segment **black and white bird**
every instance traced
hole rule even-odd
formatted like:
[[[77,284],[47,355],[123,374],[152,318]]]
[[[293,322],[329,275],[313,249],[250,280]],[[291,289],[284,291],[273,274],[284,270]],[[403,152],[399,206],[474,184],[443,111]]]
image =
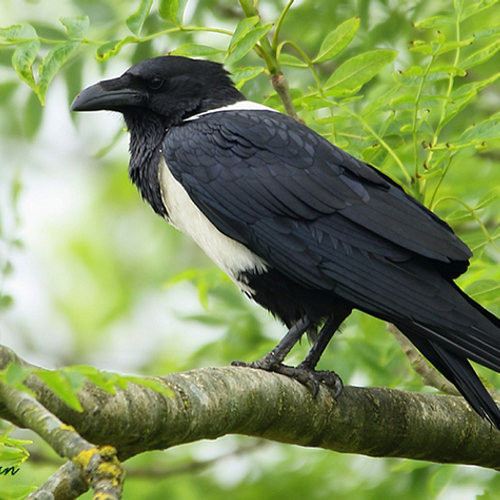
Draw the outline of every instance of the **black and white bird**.
[[[172,56],[143,60],[115,79],[105,80],[83,90],[73,101],[72,111],[112,110],[122,113],[130,134],[130,177],[154,211],[178,229],[190,236],[245,294],[280,318],[290,330],[274,351],[250,366],[290,375],[315,388],[320,380],[341,393],[341,380],[332,372],[314,372],[320,357],[336,330],[354,308],[396,325],[446,378],[456,386],[477,413],[500,428],[500,411],[471,366],[470,359],[500,373],[500,320],[469,297],[452,281],[466,270],[472,253],[447,224],[406,193],[387,176],[336,147],[308,127],[268,107],[250,102],[235,88],[228,72],[218,63]],[[305,360],[295,369],[281,363],[292,347],[306,331],[315,340]]]

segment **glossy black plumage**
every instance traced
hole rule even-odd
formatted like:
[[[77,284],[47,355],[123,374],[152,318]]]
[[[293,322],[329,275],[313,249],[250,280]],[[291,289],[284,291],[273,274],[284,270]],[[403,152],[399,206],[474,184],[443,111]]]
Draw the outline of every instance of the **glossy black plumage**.
[[[206,115],[173,128],[167,133],[163,142],[167,163],[174,176],[181,183],[195,203],[219,230],[249,248],[282,274],[307,289],[332,293],[329,300],[347,302],[357,308],[400,326],[406,332],[410,329],[433,340],[441,342],[454,351],[496,370],[500,369],[500,338],[495,330],[483,346],[475,325],[482,323],[485,331],[492,328],[483,312],[472,306],[447,278],[454,277],[466,268],[470,252],[448,226],[378,172],[336,148],[307,128],[280,114],[269,111],[226,111]],[[283,318],[289,325],[300,318],[300,314],[291,318]]]
[[[264,109],[246,109],[242,106],[220,107],[243,102],[244,97],[232,87],[223,68],[210,62],[201,89],[199,66],[208,63],[167,57],[139,63],[121,77],[86,90],[74,106],[77,110],[110,109],[122,111],[131,133],[131,177],[156,212],[168,218],[169,184],[162,180],[160,159],[197,208],[225,236],[241,245],[266,264],[265,270],[247,265],[234,271],[233,279],[254,299],[291,326],[306,318],[311,330],[330,317],[335,329],[353,307],[395,324],[446,377],[454,383],[478,413],[500,427],[500,412],[470,366],[468,358],[500,372],[500,321],[463,293],[452,281],[466,270],[472,252],[455,235],[449,226],[408,195],[387,176],[335,147],[309,128],[280,113]],[[152,78],[165,80],[165,89],[153,89]],[[123,88],[133,96],[134,105],[123,97]],[[182,76],[182,88],[171,80]],[[112,93],[112,106],[106,104],[106,97]]]

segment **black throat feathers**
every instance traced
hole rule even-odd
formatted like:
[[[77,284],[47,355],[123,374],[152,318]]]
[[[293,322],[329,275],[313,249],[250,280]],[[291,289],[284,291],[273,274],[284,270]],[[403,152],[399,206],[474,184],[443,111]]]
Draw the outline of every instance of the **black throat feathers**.
[[[161,145],[166,132],[166,127],[161,118],[153,113],[142,113],[124,113],[125,120],[130,133],[129,152],[130,150],[129,176],[138,189],[142,196],[159,216],[165,217],[168,215],[162,199],[159,176],[159,166],[161,151]]]

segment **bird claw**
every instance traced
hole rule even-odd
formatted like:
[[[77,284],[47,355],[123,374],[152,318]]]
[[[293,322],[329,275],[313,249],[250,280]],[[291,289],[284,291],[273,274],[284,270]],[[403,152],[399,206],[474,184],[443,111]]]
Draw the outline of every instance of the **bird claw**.
[[[281,374],[294,379],[303,385],[307,387],[315,398],[319,391],[320,383],[332,390],[334,399],[338,398],[342,392],[343,388],[343,383],[340,377],[334,371],[316,371],[306,365],[300,365],[296,367],[287,366],[281,363],[273,362],[272,357],[272,353],[261,359],[254,362],[248,363],[241,361],[233,361],[230,366],[246,367],[255,369],[259,369],[267,371]]]

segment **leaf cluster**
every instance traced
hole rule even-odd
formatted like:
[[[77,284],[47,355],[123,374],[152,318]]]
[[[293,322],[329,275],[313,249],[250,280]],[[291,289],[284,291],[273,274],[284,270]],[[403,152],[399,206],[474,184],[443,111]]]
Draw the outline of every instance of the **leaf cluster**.
[[[490,111],[498,91],[500,34],[497,0],[455,0],[432,5],[424,16],[416,15],[417,9],[404,0],[386,16],[413,21],[399,38],[381,34],[384,28],[367,29],[370,5],[389,10],[389,2],[375,0],[360,2],[356,10],[350,4],[323,7],[337,16],[324,17],[315,2],[272,2],[241,0],[238,8],[226,8],[215,0],[200,3],[196,13],[187,13],[187,0],[143,0],[119,7],[127,14],[104,26],[87,12],[55,21],[48,31],[32,21],[0,29],[0,51],[8,56],[13,74],[30,88],[26,137],[35,136],[42,119],[31,119],[38,102],[44,104],[53,78],[64,77],[72,98],[81,86],[83,68],[96,63],[102,70],[113,57],[130,61],[163,53],[214,59],[224,63],[232,72],[236,85],[251,97],[284,111],[287,97],[301,119],[342,148],[398,179],[415,196],[446,219],[475,251],[472,269],[460,282],[468,293],[495,312],[500,312],[498,230],[499,194],[496,184],[500,123],[499,113]],[[264,314],[255,311],[217,271],[201,269],[199,256],[182,262],[169,256],[185,249],[177,243],[148,261],[163,259],[171,269],[168,285],[176,287],[187,281],[196,288],[203,310],[182,317],[221,333],[222,337],[196,350],[188,360],[163,361],[159,356],[144,368],[150,373],[201,365],[226,363],[234,359],[254,360],[271,347],[275,337]],[[322,361],[326,367],[334,366],[346,381],[421,389],[421,384],[401,361],[401,354],[379,323],[360,315],[349,321]],[[334,494],[339,498],[353,498],[349,466],[344,460],[311,453],[306,465],[304,456],[291,452],[283,462],[267,465],[267,454],[256,451],[252,471],[240,481],[250,496],[266,497],[266,490],[276,496],[322,498],[332,494],[332,488],[315,489],[314,469],[327,479],[334,469],[338,471]],[[425,467],[412,461],[393,470],[394,461],[380,466],[393,481],[382,481],[369,476],[360,479],[357,498],[435,498],[449,481],[459,484],[463,475],[450,467]],[[102,289],[120,289],[115,302],[97,293],[87,304],[68,296],[58,302],[67,318],[76,310],[87,319],[96,314],[96,302],[102,306],[102,323],[108,325],[116,319],[115,311],[131,308],[133,293],[122,285],[135,279],[126,266],[110,265],[109,254],[100,260],[81,240],[70,243],[72,255],[99,276]],[[77,394],[87,380],[110,392],[137,380],[80,366],[36,374],[69,405],[78,410]],[[221,497],[225,490],[213,477],[204,475],[196,483],[183,476],[153,485],[146,479],[131,486],[138,497],[146,491],[161,498],[167,489],[173,498]],[[288,96],[270,88],[268,79],[283,74],[289,86]],[[174,467],[187,458],[198,458],[197,451],[188,451],[164,462]],[[8,253],[0,253],[3,280],[11,267]],[[102,192],[103,198],[119,197],[114,180]],[[16,384],[33,373],[3,374]],[[288,472],[289,488],[275,480],[275,475]],[[96,323],[82,321],[80,332],[87,333]],[[15,246],[15,239],[0,231],[0,238]],[[150,468],[154,462],[144,458],[135,463]],[[317,21],[317,29],[303,28],[310,19]],[[0,306],[13,300],[6,294],[0,296]],[[13,82],[0,86],[9,97]],[[94,53],[95,62],[84,62],[84,55]],[[111,146],[101,152],[107,159]],[[110,253],[105,245],[98,251]]]

